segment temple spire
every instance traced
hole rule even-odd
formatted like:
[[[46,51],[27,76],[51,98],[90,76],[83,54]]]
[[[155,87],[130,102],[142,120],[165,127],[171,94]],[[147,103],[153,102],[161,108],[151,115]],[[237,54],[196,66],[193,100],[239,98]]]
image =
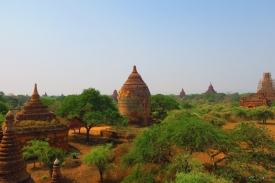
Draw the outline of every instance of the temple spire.
[[[137,70],[135,65],[134,64],[132,73],[137,73]]]
[[[38,94],[37,85],[35,82],[34,90],[33,94]]]
[[[5,134],[8,130],[9,132],[14,131],[14,123],[13,125],[14,121],[14,116],[10,110],[9,110],[5,117],[6,119],[6,123],[5,121],[6,125],[6,127],[5,127],[4,132]]]

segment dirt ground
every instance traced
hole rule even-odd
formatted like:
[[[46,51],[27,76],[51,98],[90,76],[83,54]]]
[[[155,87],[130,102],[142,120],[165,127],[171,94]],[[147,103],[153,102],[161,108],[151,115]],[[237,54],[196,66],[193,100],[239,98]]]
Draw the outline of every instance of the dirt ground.
[[[74,160],[69,157],[64,167],[61,167],[61,172],[63,177],[64,183],[96,183],[100,182],[99,174],[97,170],[93,169],[87,165],[81,163],[81,158],[86,154],[90,152],[93,146],[99,145],[108,142],[113,142],[115,145],[114,151],[115,153],[114,165],[114,169],[107,174],[104,175],[105,183],[116,183],[121,181],[123,177],[127,174],[129,170],[125,170],[120,167],[115,165],[119,165],[119,157],[127,153],[128,142],[114,139],[101,138],[100,134],[100,130],[110,127],[93,127],[90,132],[90,142],[86,144],[86,129],[82,127],[80,135],[77,129],[74,133],[73,129],[69,131],[69,153],[74,152],[79,153],[78,158]],[[50,183],[50,179],[48,169],[44,168],[38,163],[36,163],[36,168],[33,168],[33,163],[29,162],[27,166],[28,170],[35,182],[40,183]],[[264,125],[257,121],[253,122],[258,126],[263,126],[267,128],[274,134],[275,132],[275,120],[271,120]],[[210,161],[206,155],[202,153],[197,153],[196,156],[199,159],[204,162]],[[224,129],[231,129],[239,123],[227,123],[224,127]]]
[[[74,152],[80,153],[79,154],[76,159],[69,158],[64,162],[66,163],[64,167],[61,167],[61,171],[64,183],[95,183],[100,182],[99,174],[97,170],[93,169],[87,165],[80,162],[83,156],[91,151],[92,147],[98,145],[113,141],[117,152],[123,145],[123,141],[114,139],[114,140],[107,139],[100,136],[100,130],[105,129],[110,127],[94,127],[90,132],[90,141],[88,144],[86,141],[86,129],[82,127],[80,134],[78,134],[78,130],[75,131],[71,130],[69,132],[69,153]],[[38,163],[36,163],[36,168],[33,167],[33,163],[29,162],[27,166],[28,172],[30,172],[33,179],[36,183],[50,183],[51,181],[48,170],[42,166]],[[119,182],[122,176],[124,170],[120,170],[119,168],[115,167],[115,171],[111,171],[108,175],[104,175],[106,182],[110,183]],[[117,157],[121,155],[116,153]]]

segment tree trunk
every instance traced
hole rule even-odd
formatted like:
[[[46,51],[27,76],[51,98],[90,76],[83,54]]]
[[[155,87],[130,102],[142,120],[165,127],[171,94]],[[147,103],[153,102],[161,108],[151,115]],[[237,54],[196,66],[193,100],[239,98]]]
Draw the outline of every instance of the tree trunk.
[[[85,127],[86,129],[86,142],[89,142],[89,132],[91,128],[92,127]]]
[[[101,171],[99,171],[100,175],[100,182],[103,183],[103,172]]]
[[[49,170],[50,178],[52,177],[53,167],[53,165],[48,165]]]

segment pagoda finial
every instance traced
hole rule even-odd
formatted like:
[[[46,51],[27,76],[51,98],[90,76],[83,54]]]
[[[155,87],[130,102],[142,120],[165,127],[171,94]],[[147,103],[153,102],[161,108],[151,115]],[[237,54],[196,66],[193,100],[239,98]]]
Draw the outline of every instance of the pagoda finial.
[[[133,71],[131,72],[136,73],[137,73],[137,70],[135,64],[133,67]]]
[[[14,127],[14,116],[11,111],[8,111],[8,112],[5,117],[6,119],[5,124],[6,122],[6,128],[5,126],[4,132],[11,131],[15,130],[14,129],[13,125]]]
[[[37,84],[35,83],[34,91],[33,94],[38,94],[37,88]]]

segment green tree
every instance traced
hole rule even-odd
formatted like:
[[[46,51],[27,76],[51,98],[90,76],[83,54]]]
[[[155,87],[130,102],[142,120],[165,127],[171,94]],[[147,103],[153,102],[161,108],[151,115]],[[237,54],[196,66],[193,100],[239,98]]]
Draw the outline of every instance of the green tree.
[[[162,121],[167,115],[167,112],[172,110],[179,109],[179,103],[174,99],[172,97],[160,94],[158,94],[151,97],[151,107],[152,117],[156,118],[158,122]]]
[[[0,114],[5,115],[7,113],[9,109],[7,105],[5,105],[7,104],[1,101],[0,102]]]
[[[16,96],[19,100],[19,105],[22,106],[26,103],[27,103],[30,98],[30,96],[26,95],[18,95]]]
[[[71,120],[76,119],[82,123],[82,126],[86,128],[86,139],[89,143],[89,133],[91,128],[99,124],[118,125],[127,125],[127,119],[119,114],[118,109],[116,105],[109,96],[105,95],[101,95],[99,91],[92,88],[86,89],[79,95],[70,95],[66,97],[62,103],[61,107],[57,109],[56,114],[60,116],[65,117]]]
[[[43,104],[47,106],[49,111],[55,112],[61,105],[61,102],[56,100],[56,98],[42,97],[40,99]]]
[[[154,183],[153,174],[150,172],[142,172],[140,169],[140,165],[136,165],[138,166],[133,170],[131,174],[123,179],[122,183],[142,183],[140,182],[147,183]]]
[[[189,166],[188,162],[188,158],[195,152],[203,152],[207,153],[210,157],[212,161],[214,169],[218,168],[217,167],[217,163],[223,160],[225,158],[219,159],[214,158],[219,154],[229,152],[229,147],[230,141],[226,136],[221,129],[215,129],[211,124],[203,122],[202,120],[193,118],[189,118],[185,117],[172,122],[167,128],[167,132],[169,136],[168,140],[175,145],[181,149],[185,150],[188,155],[185,159],[186,163],[186,173]]]
[[[187,102],[182,102],[181,105],[182,108],[185,109],[190,109],[194,108],[194,106]]]
[[[111,164],[114,154],[112,150],[111,152],[112,144],[106,144],[106,145],[95,147],[97,148],[93,148],[91,152],[83,157],[82,162],[83,160],[83,163],[87,164],[92,167],[94,167],[99,171],[100,177],[100,181],[103,182],[103,173],[109,170],[113,167],[112,162]]]
[[[239,118],[244,120],[248,117],[249,113],[248,115],[248,110],[246,108],[242,107],[235,107],[233,111],[234,111],[234,115]]]
[[[37,140],[31,140],[33,141],[28,141],[26,146],[24,146],[22,150],[24,151],[23,154],[24,159],[27,159],[32,158],[33,160],[34,166],[35,168],[35,157],[37,157],[41,162],[40,156],[42,153],[43,149],[45,149],[49,147],[49,145],[47,141]]]
[[[5,115],[4,115],[0,113],[0,125],[2,128],[2,125],[5,120]]]
[[[134,142],[134,146],[131,150],[130,153],[125,155],[122,159],[124,166],[128,167],[129,166],[134,166],[132,165],[143,163],[143,164],[150,163],[164,164],[170,162],[168,158],[172,156],[171,153],[171,147],[172,145],[167,138],[168,133],[167,135],[166,131],[165,126],[158,125],[155,125],[151,126],[147,129],[142,131],[142,133],[138,136],[137,137]]]
[[[2,101],[0,101],[0,124],[2,127],[2,124],[5,120],[5,116],[9,109],[10,108],[6,105],[7,104]],[[1,94],[0,96],[1,98]]]
[[[202,119],[206,122],[210,123],[211,124],[215,127],[217,127],[217,128],[222,126],[226,124],[225,120],[224,120],[219,117],[217,117],[213,115],[209,114],[204,114],[202,117]]]
[[[50,147],[49,142],[48,144],[48,139],[43,140],[34,140],[28,141],[26,146],[24,146],[22,150],[24,151],[23,154],[24,158],[27,159],[31,157],[37,157],[39,161],[43,162],[46,167],[48,168],[50,176],[52,175],[53,165],[53,164],[55,160],[56,159],[60,160],[61,164],[63,162],[66,155],[66,151],[63,151],[62,149]],[[35,167],[35,162],[34,165]]]
[[[249,123],[242,123],[236,126],[231,130],[229,130],[229,137],[235,145],[231,146],[231,150],[227,157],[226,166],[227,164],[231,168],[225,167],[224,173],[227,174],[235,174],[234,176],[239,175],[239,177],[245,177],[246,180],[251,182],[252,181],[247,175],[253,176],[254,182],[260,182],[263,176],[274,171],[275,167],[275,154],[274,156],[275,148],[275,142],[271,132],[266,128],[262,127],[258,127],[251,122]]]
[[[266,124],[267,119],[274,119],[274,113],[269,107],[265,106],[260,106],[262,107],[259,107],[252,109],[252,114],[254,118],[258,120],[262,120],[263,124]]]

